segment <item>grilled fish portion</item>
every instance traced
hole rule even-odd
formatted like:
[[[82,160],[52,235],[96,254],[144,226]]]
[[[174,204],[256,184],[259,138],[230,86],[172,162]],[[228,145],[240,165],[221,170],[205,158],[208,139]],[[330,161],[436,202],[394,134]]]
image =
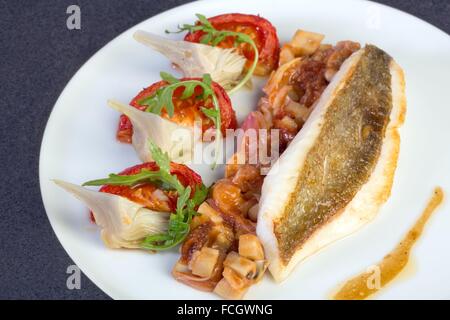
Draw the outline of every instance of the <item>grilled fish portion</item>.
[[[398,128],[403,121],[405,110],[404,83],[402,70],[387,53],[372,45],[368,45],[347,59],[322,95],[307,122],[280,158],[264,181],[258,219],[257,233],[264,245],[270,264],[269,268],[277,282],[286,278],[295,265],[323,247],[355,231],[374,217],[378,209],[389,196],[398,155],[399,143]]]

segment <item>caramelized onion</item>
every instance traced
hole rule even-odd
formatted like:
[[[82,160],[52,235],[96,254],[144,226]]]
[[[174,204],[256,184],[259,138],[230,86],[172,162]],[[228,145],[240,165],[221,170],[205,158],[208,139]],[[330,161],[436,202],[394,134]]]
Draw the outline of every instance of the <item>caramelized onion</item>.
[[[256,222],[258,218],[258,216],[259,204],[257,203],[251,207],[248,212],[248,218],[253,221]]]
[[[312,110],[312,108],[308,108],[302,104],[292,100],[288,97],[286,100],[286,103],[284,109],[285,113],[291,117],[294,118],[298,125],[299,123],[303,124],[307,119]]]
[[[274,96],[278,93],[279,88],[287,84],[291,75],[295,70],[302,62],[302,58],[297,58],[282,65],[272,74],[263,90],[267,94],[269,103],[272,104]]]
[[[255,283],[259,282],[262,278],[266,270],[267,270],[268,264],[267,260],[259,260],[255,262],[257,269],[257,271],[255,276],[253,280]]]
[[[216,204],[222,212],[227,213],[240,213],[240,207],[245,201],[242,196],[240,188],[230,181],[225,179],[221,179],[215,184],[212,189],[212,197]]]

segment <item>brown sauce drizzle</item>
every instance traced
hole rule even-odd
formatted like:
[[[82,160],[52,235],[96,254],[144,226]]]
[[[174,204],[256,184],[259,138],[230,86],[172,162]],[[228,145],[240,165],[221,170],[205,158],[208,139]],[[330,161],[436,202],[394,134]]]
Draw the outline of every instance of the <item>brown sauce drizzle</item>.
[[[347,281],[332,298],[337,300],[362,300],[372,295],[394,279],[405,267],[408,263],[410,256],[411,250],[414,245],[422,233],[425,225],[432,214],[442,201],[444,196],[443,190],[439,187],[436,187],[431,198],[422,214],[400,243],[388,254],[384,257],[382,261],[369,270],[378,270],[380,278],[379,285],[373,285],[374,272],[364,272]]]

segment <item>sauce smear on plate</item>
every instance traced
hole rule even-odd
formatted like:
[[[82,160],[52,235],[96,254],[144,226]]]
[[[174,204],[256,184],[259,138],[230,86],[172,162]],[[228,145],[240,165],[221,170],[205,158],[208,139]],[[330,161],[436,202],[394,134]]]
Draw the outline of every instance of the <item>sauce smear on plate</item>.
[[[384,257],[382,261],[372,268],[370,268],[371,272],[364,272],[347,281],[332,298],[339,300],[361,300],[366,298],[375,293],[395,278],[405,267],[409,260],[411,250],[414,245],[422,233],[425,225],[434,211],[442,202],[444,195],[443,191],[440,187],[436,187],[431,198],[422,214],[400,243],[388,254]],[[374,280],[378,273],[379,277],[379,286]]]

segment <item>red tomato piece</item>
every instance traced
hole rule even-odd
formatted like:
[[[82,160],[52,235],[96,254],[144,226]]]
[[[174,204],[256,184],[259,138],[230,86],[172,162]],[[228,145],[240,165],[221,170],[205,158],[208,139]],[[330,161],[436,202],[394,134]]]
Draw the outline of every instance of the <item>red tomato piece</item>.
[[[263,76],[268,74],[277,67],[279,56],[279,42],[275,27],[267,20],[259,16],[247,14],[233,13],[229,14],[224,14],[212,17],[208,19],[215,29],[245,33],[251,37],[257,46],[259,54],[259,60],[254,74]],[[238,46],[238,51],[248,59],[247,68],[252,64],[254,57],[254,53],[252,47],[248,44],[243,43]],[[202,30],[186,34],[184,40],[198,43],[204,34]],[[234,37],[227,37],[217,45],[222,48],[230,48],[234,46]]]
[[[180,99],[183,92],[183,87],[176,89],[173,96],[173,102],[175,107],[174,114],[171,118],[163,108],[161,116],[174,122],[187,126],[193,126],[195,119],[199,117],[202,121],[202,132],[204,132],[214,125],[211,119],[205,116],[200,107],[214,108],[212,101],[210,97],[205,101],[195,97],[202,93],[203,89],[199,86],[197,86],[192,97],[185,99]],[[231,101],[225,90],[218,84],[213,81],[212,87],[217,98],[219,105],[221,117],[221,132],[225,135],[227,129],[236,129],[237,125],[236,115],[232,107]],[[121,115],[117,132],[117,138],[120,142],[127,143],[131,143],[133,131],[132,123],[126,115]],[[130,102],[130,105],[141,110],[145,110],[147,106],[139,104],[141,100],[154,94],[158,89],[167,85],[167,81],[159,81],[144,89]],[[187,80],[202,80],[199,78],[184,78],[180,81]]]
[[[148,183],[132,186],[103,185],[98,192],[103,192],[117,195],[125,197],[130,200],[143,205],[149,209],[164,212],[175,212],[178,195],[176,191],[170,190],[161,190],[156,184]],[[191,195],[192,197],[197,187],[202,184],[202,180],[200,176],[188,167],[184,165],[171,162],[170,167],[171,174],[176,175],[181,184],[186,187],[190,186],[192,190]],[[126,169],[119,173],[119,175],[131,175],[139,173],[143,169],[154,171],[159,170],[158,165],[154,162],[147,162]],[[94,217],[91,212],[91,219],[94,223],[95,221]]]

